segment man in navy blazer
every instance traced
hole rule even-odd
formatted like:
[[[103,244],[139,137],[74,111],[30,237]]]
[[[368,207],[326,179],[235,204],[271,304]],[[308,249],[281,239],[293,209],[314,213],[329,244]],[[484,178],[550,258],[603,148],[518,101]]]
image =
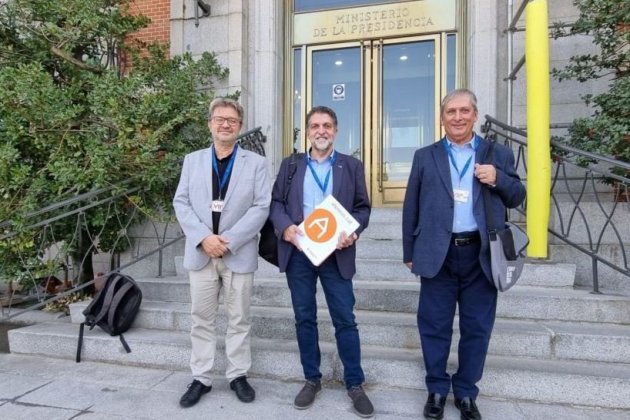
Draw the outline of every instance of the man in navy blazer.
[[[352,278],[356,271],[355,262],[356,251],[355,244],[362,231],[367,227],[371,210],[362,163],[353,157],[337,152],[333,146],[337,131],[337,118],[335,112],[327,107],[320,106],[312,109],[307,116],[307,134],[311,147],[307,154],[297,154],[283,160],[273,189],[270,216],[278,239],[279,270],[286,273],[291,294],[296,324],[296,334],[306,383],[295,399],[294,406],[298,409],[306,409],[312,405],[317,394],[321,390],[320,351],[318,342],[316,286],[319,277],[333,322],[339,355],[344,367],[344,381],[355,410],[362,417],[373,416],[374,409],[362,387],[365,378],[361,365],[360,340],[353,310],[355,300],[352,284]],[[313,265],[300,248],[298,236],[303,234],[298,227],[311,212],[331,193],[359,223],[359,228],[352,234],[341,233],[335,252],[318,266]]]
[[[442,419],[447,396],[452,386],[456,406],[460,411],[462,419],[482,419],[475,402],[479,391],[476,384],[481,378],[496,312],[497,291],[490,282],[491,275],[489,246],[483,200],[482,188],[491,188],[491,210],[494,220],[505,220],[506,208],[514,208],[523,202],[526,192],[514,167],[514,157],[511,150],[495,143],[492,159],[488,161],[489,142],[476,135],[473,130],[478,114],[476,97],[470,90],[458,89],[446,95],[441,104],[441,121],[447,136],[437,142],[416,151],[406,191],[403,209],[403,262],[422,280],[417,318],[425,367],[428,396],[424,409],[424,418]],[[447,372],[447,362],[450,351],[456,307],[459,307],[459,324],[458,369],[451,377]]]

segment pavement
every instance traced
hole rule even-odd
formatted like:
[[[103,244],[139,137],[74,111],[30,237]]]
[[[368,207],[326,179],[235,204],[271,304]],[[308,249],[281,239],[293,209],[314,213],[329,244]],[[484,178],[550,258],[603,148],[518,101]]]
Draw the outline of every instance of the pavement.
[[[0,354],[0,420],[35,419],[55,420],[134,419],[204,419],[237,420],[331,419],[340,420],[360,418],[352,412],[350,401],[340,383],[326,383],[313,406],[306,410],[297,410],[291,405],[295,394],[301,389],[302,383],[253,377],[249,381],[257,391],[256,401],[246,404],[238,401],[225,378],[218,375],[214,379],[212,391],[204,396],[198,404],[190,408],[181,408],[177,402],[191,380],[188,372],[91,362],[76,363],[72,360],[10,354]],[[485,420],[528,419],[551,418],[555,420],[602,419],[630,419],[630,410],[597,409],[563,405],[538,404],[533,402],[509,401],[480,397],[477,402]],[[376,388],[367,385],[365,388],[376,409],[375,419],[422,419],[422,408],[427,393],[408,389]],[[449,395],[444,419],[459,419],[459,414]]]

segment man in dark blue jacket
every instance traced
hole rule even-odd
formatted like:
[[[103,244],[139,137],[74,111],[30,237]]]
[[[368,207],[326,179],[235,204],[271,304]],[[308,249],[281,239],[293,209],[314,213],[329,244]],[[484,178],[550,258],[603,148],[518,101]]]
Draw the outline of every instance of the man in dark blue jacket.
[[[491,275],[489,245],[485,217],[482,188],[491,188],[491,213],[494,220],[504,220],[506,208],[514,208],[523,202],[526,192],[514,167],[514,158],[511,150],[495,143],[491,163],[487,158],[490,143],[475,134],[472,129],[478,117],[476,97],[470,90],[458,89],[448,94],[441,103],[441,121],[447,136],[437,142],[416,151],[407,187],[403,209],[403,261],[413,273],[421,278],[421,290],[417,317],[426,372],[426,384],[429,395],[424,408],[424,418],[442,419],[446,398],[452,386],[456,405],[463,419],[480,420],[481,416],[475,402],[478,392],[476,384],[481,378],[496,313],[497,291],[490,282]],[[458,305],[460,338],[458,349],[458,369],[451,377],[447,372],[447,362],[451,346],[454,316]]]
[[[374,409],[362,386],[365,378],[362,368],[359,335],[353,310],[355,300],[352,283],[352,278],[356,271],[355,261],[356,251],[355,243],[363,230],[367,227],[371,210],[362,163],[353,157],[340,153],[334,149],[334,142],[337,132],[337,118],[335,112],[328,107],[318,106],[309,111],[307,118],[307,136],[311,145],[308,153],[291,156],[282,162],[273,190],[270,217],[279,240],[278,249],[279,269],[286,274],[291,295],[296,324],[296,334],[306,383],[295,399],[294,406],[298,409],[306,409],[312,405],[317,394],[321,390],[320,353],[317,324],[316,284],[319,276],[335,330],[338,351],[344,368],[344,382],[356,413],[363,417],[372,417]],[[330,194],[359,222],[359,228],[352,234],[341,233],[336,250],[318,266],[314,265],[302,251],[298,239],[303,233],[298,227],[311,212]]]

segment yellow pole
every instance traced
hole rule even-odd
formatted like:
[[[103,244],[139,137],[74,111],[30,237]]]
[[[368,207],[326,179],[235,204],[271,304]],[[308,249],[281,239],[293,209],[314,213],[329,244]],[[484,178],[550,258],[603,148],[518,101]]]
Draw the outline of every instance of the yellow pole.
[[[547,258],[548,237],[547,230],[549,221],[551,177],[550,140],[550,102],[549,61],[548,12],[547,0],[531,0],[526,7],[526,42],[527,128],[527,160],[528,164],[527,173],[527,212],[526,216],[527,230],[530,241],[527,251],[527,256],[535,258]]]

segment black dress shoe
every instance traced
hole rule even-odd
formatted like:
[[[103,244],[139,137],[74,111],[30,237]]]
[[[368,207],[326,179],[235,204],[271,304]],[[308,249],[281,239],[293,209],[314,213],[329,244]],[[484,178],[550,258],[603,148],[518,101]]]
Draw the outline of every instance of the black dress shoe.
[[[210,386],[206,386],[198,380],[193,380],[193,382],[188,385],[188,389],[180,399],[180,406],[187,408],[192,406],[196,404],[200,400],[201,396],[209,392],[213,388]]]
[[[474,399],[468,398],[470,397],[466,397],[461,399],[455,398],[455,406],[459,409],[461,414],[460,416],[461,420],[481,420],[482,417],[475,403]]]
[[[446,401],[446,396],[443,396],[437,393],[430,393],[425,404],[423,413],[425,418],[430,419],[442,419],[444,414],[444,408]]]
[[[230,382],[230,387],[236,394],[239,400],[243,402],[248,403],[254,401],[255,397],[255,391],[250,385],[247,381],[247,379],[244,375],[235,379]]]

